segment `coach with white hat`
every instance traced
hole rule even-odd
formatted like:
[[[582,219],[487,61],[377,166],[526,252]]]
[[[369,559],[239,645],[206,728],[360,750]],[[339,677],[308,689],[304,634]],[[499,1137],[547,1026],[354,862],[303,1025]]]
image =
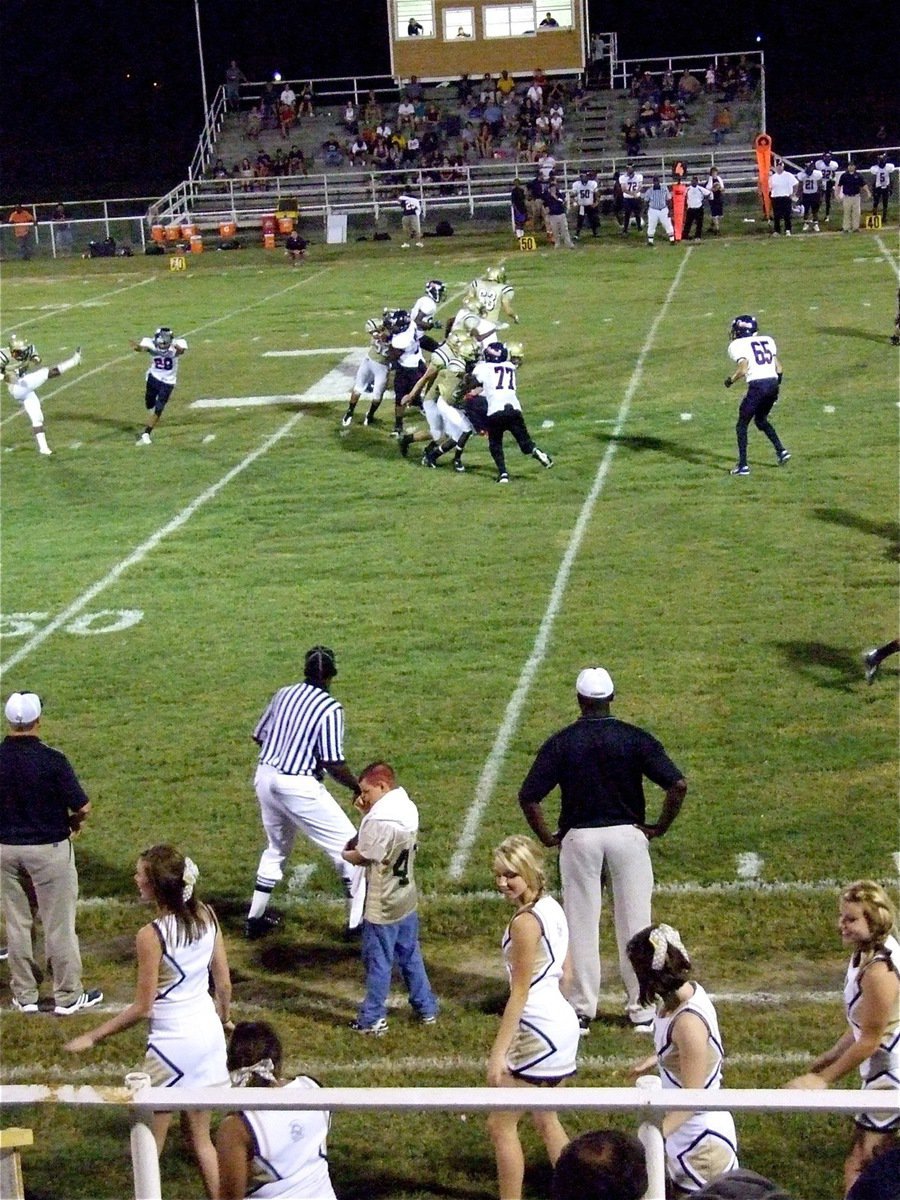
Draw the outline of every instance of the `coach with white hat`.
[[[8,945],[13,1009],[23,1013],[38,1013],[38,979],[34,953],[31,895],[35,898],[44,933],[45,954],[52,971],[56,1015],[71,1015],[102,1002],[100,990],[85,991],[82,985],[82,965],[75,925],[78,878],[70,836],[80,829],[90,810],[91,804],[66,756],[46,744],[38,737],[43,707],[39,696],[32,692],[13,692],[4,705],[9,732],[0,744],[0,885]]]
[[[583,668],[575,682],[580,718],[545,741],[520,789],[518,798],[530,826],[545,846],[559,845],[564,907],[569,926],[573,975],[568,997],[579,1016],[582,1033],[586,1034],[597,1010],[600,987],[599,925],[604,875],[612,890],[620,972],[627,994],[627,1012],[632,1025],[641,1032],[651,1032],[652,1008],[639,1004],[637,980],[626,955],[629,938],[650,924],[653,875],[648,841],[664,834],[677,816],[688,788],[682,773],[652,734],[612,717],[609,706],[615,695],[613,680],[605,667]],[[656,824],[647,824],[643,788],[644,776],[666,791],[662,811]],[[542,800],[557,786],[560,790],[561,803],[557,833],[552,832],[541,809]]]

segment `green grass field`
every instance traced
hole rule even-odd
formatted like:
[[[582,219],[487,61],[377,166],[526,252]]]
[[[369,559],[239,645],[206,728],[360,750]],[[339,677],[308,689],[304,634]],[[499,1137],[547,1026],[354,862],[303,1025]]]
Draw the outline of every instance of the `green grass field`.
[[[656,916],[678,926],[719,1006],[731,1086],[778,1086],[840,1033],[843,955],[835,923],[837,884],[860,876],[897,877],[897,659],[888,660],[871,689],[862,679],[861,650],[897,635],[898,355],[889,345],[898,270],[896,232],[779,240],[747,235],[678,248],[612,238],[571,253],[522,253],[503,235],[466,236],[403,254],[395,244],[318,248],[300,270],[263,251],[202,255],[178,273],[156,258],[5,266],[2,326],[35,340],[48,365],[82,344],[84,365],[41,390],[53,458],[38,457],[27,422],[2,394],[2,687],[35,690],[45,699],[44,738],[68,753],[95,805],[77,852],[85,904],[79,918],[86,986],[101,986],[112,1006],[132,998],[134,932],[146,918],[131,883],[135,856],[153,841],[174,841],[200,864],[199,891],[224,917],[238,1015],[265,1014],[281,1029],[290,1060],[329,1084],[478,1085],[505,991],[498,942],[507,913],[488,893],[490,847],[525,826],[514,796],[539,743],[575,715],[573,680],[580,666],[602,662],[617,681],[616,713],[657,733],[690,782],[682,818],[655,848]],[[445,1018],[430,1031],[411,1024],[400,1004],[387,1038],[363,1042],[346,1028],[362,990],[357,948],[342,941],[343,910],[330,865],[301,841],[289,866],[315,865],[303,885],[275,896],[288,915],[279,935],[248,945],[239,935],[263,841],[252,786],[254,724],[275,687],[301,677],[303,650],[319,641],[336,648],[351,767],[386,756],[420,806],[423,946]],[[387,305],[410,305],[434,275],[455,299],[472,276],[505,258],[527,348],[519,389],[531,433],[556,459],[552,472],[510,452],[511,487],[498,490],[484,440],[470,444],[465,476],[403,460],[383,427],[339,429],[345,389],[318,383],[364,340],[363,322]],[[339,1197],[492,1197],[494,1158],[480,1119],[337,1116],[329,1146]],[[113,1200],[131,1194],[127,1131],[121,1112],[50,1107],[5,1115],[36,1130],[36,1148],[25,1152],[26,1182],[39,1200]],[[140,1029],[107,1042],[73,1064],[60,1045],[97,1015],[65,1022],[10,1013],[6,971],[0,977],[3,1081],[116,1083],[143,1057]],[[836,1196],[850,1123],[834,1117],[738,1117],[742,1161],[807,1200]],[[779,469],[767,441],[750,430],[750,478],[730,478],[739,389],[724,390],[729,322],[740,312],[753,312],[778,344],[786,375],[774,420],[793,460]],[[586,1040],[579,1084],[623,1085],[625,1065],[646,1051],[622,1025],[612,932],[604,914],[604,1016]],[[189,340],[176,391],[150,447],[139,446],[146,361],[127,345],[165,323]],[[172,1144],[162,1163],[165,1196],[199,1196],[199,1177]],[[266,405],[194,408],[195,399],[285,396]],[[544,1196],[549,1176],[535,1147],[528,1195]],[[287,399],[329,393],[332,403]]]

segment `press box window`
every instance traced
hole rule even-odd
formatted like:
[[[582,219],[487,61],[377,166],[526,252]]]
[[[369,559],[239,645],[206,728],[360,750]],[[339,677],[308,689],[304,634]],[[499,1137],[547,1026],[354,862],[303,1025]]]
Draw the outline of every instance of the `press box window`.
[[[434,6],[432,0],[395,0],[395,4],[397,28],[397,38],[403,38],[419,36],[424,37],[432,37],[434,33]],[[421,32],[415,31],[417,26],[421,28]]]
[[[457,38],[474,38],[474,10],[470,8],[448,8],[443,10],[443,33],[444,39],[450,41]]]

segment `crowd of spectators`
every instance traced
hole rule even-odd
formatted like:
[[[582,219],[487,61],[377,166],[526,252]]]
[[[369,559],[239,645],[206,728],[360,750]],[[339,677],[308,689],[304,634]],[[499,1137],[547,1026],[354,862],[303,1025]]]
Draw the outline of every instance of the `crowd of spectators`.
[[[702,75],[686,69],[679,75],[670,69],[653,73],[638,67],[631,78],[629,92],[636,105],[633,116],[623,122],[620,132],[622,145],[629,157],[643,153],[647,141],[658,138],[685,136],[686,127],[698,121],[698,101],[705,96],[714,105],[709,132],[715,144],[720,144],[732,129],[734,120],[731,106],[736,102],[751,99],[758,85],[758,69],[742,55],[732,60],[710,63]]]
[[[314,148],[314,157],[319,166],[395,172],[418,168],[434,172],[435,181],[452,193],[471,164],[496,158],[534,164],[561,148],[567,135],[567,115],[581,107],[585,96],[580,84],[549,79],[537,68],[529,79],[517,82],[505,69],[496,77],[487,72],[477,81],[464,74],[440,101],[428,97],[416,75],[403,87],[396,101],[386,102],[371,91],[361,105],[347,99],[326,139]],[[314,112],[311,86],[298,95],[288,83],[279,94],[272,83],[244,117],[244,136],[255,144],[265,131],[277,131],[288,142],[295,127]],[[312,159],[293,143],[288,151],[280,148],[271,153],[262,148],[229,168],[220,157],[208,171],[209,178],[240,179],[245,190],[264,186],[267,177],[308,173]]]

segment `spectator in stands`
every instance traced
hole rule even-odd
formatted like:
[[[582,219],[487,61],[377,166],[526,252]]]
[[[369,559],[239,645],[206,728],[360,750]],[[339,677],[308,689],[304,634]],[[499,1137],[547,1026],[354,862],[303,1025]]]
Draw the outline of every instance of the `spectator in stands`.
[[[271,176],[272,172],[271,167],[271,160],[268,154],[261,150],[257,156],[254,166],[254,174],[257,181],[266,179]]]
[[[383,119],[376,127],[375,131],[376,137],[382,138],[388,142],[393,132],[391,124],[387,119]]]
[[[717,88],[717,70],[714,62],[711,62],[705,72],[705,90],[707,94],[711,94],[715,92]]]
[[[544,104],[550,108],[557,106],[564,107],[567,99],[565,88],[561,81],[555,80],[549,88],[545,87]]]
[[[291,108],[293,114],[296,116],[297,96],[290,82],[286,81],[279,97],[279,101],[282,107],[287,106]]]
[[[623,145],[626,153],[630,158],[637,157],[642,153],[642,144],[640,131],[634,122],[627,122],[622,128]]]
[[[413,126],[415,122],[415,106],[412,101],[404,97],[400,101],[397,111],[397,123],[399,128],[408,128]]]
[[[326,166],[331,166],[338,167],[344,164],[344,155],[341,144],[334,133],[322,143],[321,147],[323,154],[323,161]]]
[[[641,105],[638,120],[642,133],[651,138],[656,137],[661,125],[661,111],[649,98],[643,101]]]
[[[466,107],[470,101],[472,89],[472,84],[470,79],[468,73],[462,73],[457,83],[457,101],[460,107]]]
[[[495,100],[496,96],[496,85],[492,75],[486,71],[482,78],[480,85],[478,102],[482,109]]]
[[[277,147],[272,162],[272,175],[278,177],[283,176],[287,174],[287,165],[288,161],[282,148]]]
[[[478,154],[481,159],[490,159],[493,154],[493,148],[494,140],[491,128],[487,121],[482,121],[478,132],[476,141]]]
[[[288,139],[290,135],[290,131],[294,124],[296,119],[296,113],[294,107],[282,100],[279,104],[279,125],[282,139]]]
[[[515,82],[509,75],[508,70],[503,69],[496,84],[497,98],[500,104],[504,106],[508,104],[514,95],[515,89]]]
[[[659,122],[658,130],[659,136],[675,137],[678,131],[678,111],[674,103],[669,97],[663,100],[658,112]]]
[[[726,105],[722,105],[716,112],[713,119],[712,128],[713,136],[715,144],[720,144],[731,130],[733,124],[733,120],[730,108]]]
[[[671,69],[664,71],[661,79],[660,88],[660,99],[663,100],[667,99],[674,100],[676,95],[676,87],[674,73]]]
[[[414,166],[417,165],[421,151],[421,143],[417,132],[413,130],[406,140],[406,143],[403,154],[403,162]]]
[[[658,90],[651,71],[644,71],[638,80],[637,89],[637,93],[638,99],[642,100],[648,98],[654,99],[658,98]]]
[[[698,78],[686,69],[678,81],[678,98],[687,104],[694,102],[700,96],[702,89]]]
[[[253,166],[249,157],[242,158],[237,174],[241,181],[241,189],[245,192],[251,191],[253,186],[254,174]]]
[[[261,132],[263,119],[261,110],[258,105],[254,105],[247,114],[245,131],[248,138],[255,141],[259,138]]]
[[[503,111],[499,104],[495,99],[485,107],[483,114],[483,119],[487,122],[491,129],[492,135],[497,142],[502,138],[504,131],[504,122]]]
[[[555,157],[550,153],[546,146],[543,146],[540,156],[537,160],[539,170],[541,177],[545,184],[549,183],[555,175],[556,161]]]
[[[225,179],[230,178],[230,174],[226,165],[220,156],[215,161],[211,169],[210,174],[213,179]]]
[[[572,1139],[561,1153],[554,1168],[550,1195],[552,1200],[640,1200],[647,1190],[648,1180],[644,1150],[639,1140],[632,1135],[619,1131],[604,1129],[584,1133]]]
[[[424,28],[413,16],[408,21],[407,34],[408,37],[417,37],[423,34]]]
[[[272,82],[268,81],[264,86],[260,98],[259,106],[261,112],[263,128],[276,128],[278,124],[278,109],[279,99]]]
[[[313,95],[312,82],[308,81],[303,87],[300,94],[297,111],[298,117],[311,117],[314,115],[313,110]]]
[[[466,121],[461,131],[460,137],[462,153],[466,162],[470,161],[473,155],[477,155],[478,151],[477,142],[477,134],[474,125],[472,121]]]
[[[362,135],[358,133],[349,147],[349,154],[351,165],[358,167],[365,167],[368,162],[368,147],[365,140]]]
[[[417,75],[412,75],[404,90],[404,98],[410,100],[414,105],[424,101],[424,89]]]
[[[358,115],[357,110],[352,100],[348,100],[345,106],[343,113],[342,122],[348,133],[355,136],[358,133],[359,127]]]
[[[532,131],[526,126],[518,128],[515,138],[516,163],[532,162],[533,136]]]
[[[560,109],[557,107],[551,110],[550,117],[550,140],[551,144],[558,144],[562,141],[563,135],[564,118]]]
[[[292,144],[289,154],[288,174],[293,175],[301,174],[308,175],[308,164],[302,149]]]
[[[884,886],[870,880],[859,880],[845,888],[840,898],[838,928],[845,947],[851,951],[844,988],[846,1027],[840,1039],[811,1063],[807,1072],[788,1082],[787,1088],[823,1090],[851,1073],[860,1072],[862,1089],[871,1091],[873,1104],[879,1094],[891,1103],[882,1111],[854,1113],[855,1129],[852,1145],[844,1165],[844,1191],[848,1193],[865,1167],[895,1144],[900,1121],[897,1104],[900,1087],[900,948],[894,906]]]
[[[471,37],[471,33],[467,31],[464,26],[460,25],[457,30],[456,37],[458,39],[465,39]]]
[[[225,100],[227,109],[231,111],[240,111],[240,87],[242,83],[248,82],[246,76],[237,64],[236,60],[232,59],[225,73]]]
[[[383,110],[375,95],[375,91],[370,89],[367,98],[363,114],[364,123],[374,129],[383,119]]]
[[[390,164],[389,146],[383,137],[376,137],[372,150],[372,164],[374,168],[381,170],[388,168]]]
[[[34,246],[34,237],[33,232],[35,221],[33,213],[21,203],[17,203],[7,217],[7,223],[13,226],[18,256],[27,262],[32,257]]]
[[[535,137],[540,140],[549,143],[551,126],[549,113],[545,110],[538,113],[535,118],[534,123]]]
[[[544,87],[533,78],[526,92],[526,101],[530,103],[533,109],[537,112],[543,108],[543,103]]]

